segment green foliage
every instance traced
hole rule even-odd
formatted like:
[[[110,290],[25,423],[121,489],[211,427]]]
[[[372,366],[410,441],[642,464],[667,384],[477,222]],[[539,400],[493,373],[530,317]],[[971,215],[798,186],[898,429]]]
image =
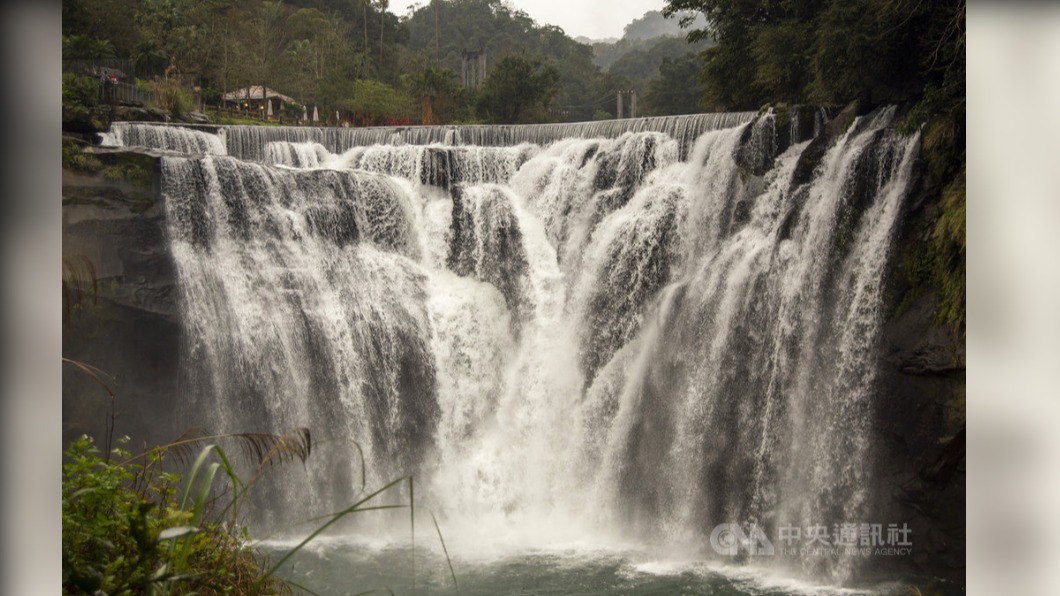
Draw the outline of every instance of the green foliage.
[[[705,91],[701,85],[696,84],[699,62],[697,55],[693,53],[688,53],[676,59],[665,59],[659,69],[660,77],[651,82],[645,101],[647,111],[654,115],[670,115],[696,113],[702,110],[701,100]]]
[[[102,459],[86,437],[72,443],[66,453],[68,461],[63,467],[62,518],[62,555],[64,592],[92,594],[99,590],[108,593],[131,591],[152,584],[157,562],[158,544],[157,537],[161,523],[156,513],[156,504],[128,489],[135,477],[133,469],[115,465]],[[125,452],[116,449],[115,456],[127,456]]]
[[[90,107],[98,104],[100,93],[99,83],[96,80],[89,76],[66,72],[62,74],[62,102],[65,104],[71,104]]]
[[[933,3],[875,2],[871,0],[799,0],[780,2],[761,2],[757,0],[668,0],[665,12],[694,11],[704,14],[711,27],[691,32],[689,39],[715,38],[719,45],[703,53],[703,70],[710,106],[727,109],[752,109],[769,101],[807,102],[844,104],[859,97],[871,104],[919,99],[930,85],[943,86],[944,80],[963,81],[964,47],[964,2]]]
[[[754,73],[754,83],[756,88],[774,101],[795,101],[799,99],[808,81],[807,62],[806,55],[809,50],[812,28],[812,23],[791,20],[781,26],[763,29],[754,39],[751,45],[752,53],[758,66]]]
[[[643,94],[663,59],[687,52],[677,37],[652,40],[613,73],[604,73],[593,61],[593,49],[570,38],[558,27],[540,24],[504,0],[436,0],[410,7],[408,14],[400,18],[386,10],[391,3],[380,1],[321,0],[290,2],[232,2],[228,0],[72,0],[63,3],[64,57],[109,57],[125,60],[122,70],[165,87],[158,106],[183,112],[192,109],[189,95],[167,88],[177,83],[186,90],[200,85],[205,103],[218,106],[223,94],[252,85],[264,85],[294,98],[299,104],[316,106],[323,115],[354,108],[362,123],[385,123],[394,119],[419,121],[422,110],[438,123],[495,120],[480,113],[479,89],[463,87],[456,73],[461,73],[464,50],[484,50],[488,74],[507,56],[517,56],[551,66],[559,76],[549,102],[519,110],[522,121],[589,120],[597,109],[612,106],[616,89],[636,88]],[[437,93],[424,93],[414,80],[427,70],[427,77],[447,72]],[[632,29],[660,25],[657,13],[651,13]],[[388,86],[357,89],[354,81],[370,81]]]
[[[161,46],[159,42],[153,39],[147,39],[136,45],[131,57],[138,74],[141,76],[153,75],[155,76],[163,74],[170,61],[169,53]]]
[[[551,66],[557,73],[557,86],[548,109],[526,110],[523,116],[529,118],[532,112],[536,121],[563,120],[589,120],[602,102],[612,100],[618,86],[614,77],[609,77],[594,64],[592,48],[574,41],[558,27],[538,24],[524,12],[501,0],[432,0],[429,4],[417,6],[405,21],[409,33],[408,49],[417,55],[419,64],[427,64],[456,73],[462,72],[462,56],[464,51],[481,49],[487,56],[487,76],[497,70],[506,57],[517,57]],[[464,97],[467,102],[457,109],[459,120],[473,119],[470,108],[483,106],[471,93]],[[498,121],[479,112],[477,118]]]
[[[411,117],[416,112],[415,105],[411,97],[403,91],[385,83],[368,79],[355,81],[353,99],[347,102],[344,106],[359,116],[364,117],[373,123],[382,124],[385,120]]]
[[[938,319],[956,332],[964,332],[966,320],[966,197],[964,172],[943,190],[939,216],[937,220],[930,240],[933,258],[932,279],[939,293],[937,313]]]
[[[297,119],[302,117],[304,108],[301,104],[284,102],[280,110],[280,115],[289,119]]]
[[[594,121],[609,120],[614,118],[614,115],[604,110],[598,109],[594,111],[593,118]]]
[[[195,486],[196,501],[179,503],[176,498],[180,476],[162,471],[163,450],[155,450],[134,461],[130,453],[119,447],[103,458],[90,439],[83,437],[68,445],[62,476],[62,557],[64,594],[137,594],[192,590],[201,594],[227,593],[270,594],[285,591],[287,586],[265,574],[259,561],[232,529],[201,519],[213,477],[204,477],[198,484],[194,473],[190,476],[185,494]]]
[[[86,34],[63,36],[62,41],[62,54],[65,59],[112,59],[116,57],[116,50],[110,40],[97,37],[91,37]]]
[[[63,167],[76,172],[87,173],[94,173],[99,171],[103,168],[103,164],[97,157],[85,152],[75,143],[64,141],[61,151],[62,163]]]
[[[173,117],[179,118],[196,107],[190,92],[177,79],[160,79],[153,82],[151,86],[157,98],[157,107],[169,111]]]
[[[506,124],[539,122],[545,120],[549,104],[558,91],[559,74],[553,66],[516,56],[507,56],[500,61],[486,79],[479,96],[478,107],[479,111],[489,122]]]
[[[646,102],[641,112],[652,115],[661,115],[696,112],[702,109],[699,104],[704,89],[698,83],[698,61],[695,62],[696,68],[682,71],[678,80],[673,77],[677,74],[672,68],[672,63],[676,60],[685,58],[688,54],[710,47],[711,43],[704,41],[690,44],[680,37],[663,37],[633,42],[622,40],[614,44],[614,48],[631,47],[619,55],[607,69],[610,74],[622,77],[629,81],[622,87],[635,89],[644,97],[651,92],[651,85],[664,78],[668,79],[668,83],[679,87],[675,92],[687,95],[693,93],[698,95],[691,101],[682,101],[680,108],[670,106],[658,111],[654,110],[650,102]],[[668,73],[663,72],[664,67],[670,69]],[[600,44],[596,44],[594,48],[601,48]]]

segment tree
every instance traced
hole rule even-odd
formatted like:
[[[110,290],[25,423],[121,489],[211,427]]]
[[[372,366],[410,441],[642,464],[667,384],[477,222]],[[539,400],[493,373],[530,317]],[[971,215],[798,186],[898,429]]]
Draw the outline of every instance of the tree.
[[[702,103],[704,90],[701,84],[693,83],[698,80],[699,60],[697,53],[690,52],[676,59],[665,58],[659,70],[660,76],[651,82],[645,100],[647,112],[653,115],[671,115],[697,113],[703,110]]]
[[[458,80],[456,75],[453,71],[432,66],[427,66],[407,79],[408,88],[416,97],[421,99],[423,124],[432,124],[445,123],[453,119],[456,109],[455,101],[458,95]]]
[[[372,124],[383,124],[388,120],[410,118],[415,111],[414,102],[406,93],[387,84],[371,80],[356,80],[354,84],[354,90],[353,99],[345,103],[346,107]]]
[[[922,98],[929,88],[938,88],[963,77],[964,51],[964,0],[929,2],[850,0],[667,0],[665,15],[691,10],[705,15],[709,26],[689,32],[689,41],[714,37],[718,45],[703,52],[701,74],[706,84],[706,103],[721,109],[756,109],[766,102],[812,102],[842,104],[861,97],[868,105]],[[953,95],[953,101],[964,102]]]
[[[506,56],[497,63],[484,82],[478,102],[479,111],[490,123],[526,123],[545,120],[545,115],[551,101],[558,91],[559,74],[554,67],[517,56]]]
[[[265,100],[265,88],[271,81],[273,62],[273,55],[279,55],[284,44],[285,33],[282,16],[282,1],[273,2],[265,0],[260,5],[254,15],[251,25],[249,45],[251,52],[252,76],[262,87],[262,99]]]

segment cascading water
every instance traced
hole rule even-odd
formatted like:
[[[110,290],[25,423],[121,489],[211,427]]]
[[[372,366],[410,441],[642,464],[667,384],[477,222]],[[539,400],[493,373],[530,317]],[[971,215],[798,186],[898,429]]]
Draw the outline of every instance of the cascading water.
[[[359,146],[296,129],[227,130],[230,156],[164,157],[162,186],[183,297],[190,412],[208,412],[217,431],[274,430],[305,426],[335,445],[356,440],[365,453],[369,486],[413,472],[419,485],[416,496],[469,545],[533,547],[593,535],[637,541],[648,548],[677,547],[711,557],[706,538],[720,522],[758,526],[774,537],[778,528],[865,520],[873,478],[869,421],[884,273],[920,139],[892,131],[893,107],[858,119],[824,156],[809,183],[796,183],[796,168],[809,140],[772,155],[772,115],[701,128],[693,141],[663,132],[636,131],[543,143],[488,147],[438,144]],[[324,513],[350,504],[361,466],[346,446],[320,452],[306,487],[279,487],[274,512],[294,505]],[[841,583],[857,573],[856,557],[768,560],[790,574]],[[755,176],[734,157],[750,147],[765,176]],[[463,142],[486,135],[484,129],[458,133]]]
[[[122,122],[114,122],[109,131],[100,135],[102,145],[113,146],[139,147],[156,150],[177,152],[187,154],[226,154],[227,150],[223,138],[218,134],[180,126],[167,126]]]

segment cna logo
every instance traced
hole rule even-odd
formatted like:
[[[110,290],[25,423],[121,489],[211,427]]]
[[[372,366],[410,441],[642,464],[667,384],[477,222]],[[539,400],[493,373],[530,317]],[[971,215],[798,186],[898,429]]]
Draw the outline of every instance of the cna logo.
[[[742,551],[753,556],[773,556],[775,552],[774,546],[762,530],[757,525],[751,524],[746,532],[737,523],[725,523],[715,526],[710,535],[710,545],[718,555],[735,556]]]

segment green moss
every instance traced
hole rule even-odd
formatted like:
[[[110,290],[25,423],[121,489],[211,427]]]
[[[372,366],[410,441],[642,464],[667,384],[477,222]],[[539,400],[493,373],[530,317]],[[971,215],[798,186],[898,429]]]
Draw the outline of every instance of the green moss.
[[[963,161],[961,154],[964,150],[963,143],[958,144],[959,138],[958,123],[948,117],[933,119],[924,126],[922,137],[922,155],[928,167],[928,171],[934,180],[946,180],[952,178],[960,167]]]
[[[928,193],[933,194],[936,210],[931,233],[927,240],[907,249],[899,265],[899,272],[909,289],[900,303],[896,314],[900,314],[930,286],[937,296],[936,319],[959,336],[964,336],[966,321],[966,193],[965,186],[966,164],[963,110],[948,105],[948,111],[938,109],[938,101],[929,96],[913,107],[900,124],[898,130],[909,133],[921,129],[921,157],[925,166]]]
[[[939,293],[937,316],[940,321],[963,335],[966,321],[966,204],[965,175],[963,170],[943,191],[940,206],[940,212],[931,237],[930,244],[933,257],[932,280]]]
[[[774,106],[775,120],[775,125],[778,130],[786,130],[790,125],[791,117],[788,105],[785,103],[781,103]]]
[[[62,161],[62,166],[67,169],[77,172],[84,173],[95,173],[100,171],[104,167],[102,162],[97,157],[83,151],[76,143],[70,142],[64,140],[61,151]]]
[[[933,290],[937,300],[935,315],[937,321],[950,329],[959,336],[964,336],[966,321],[966,205],[964,171],[941,192],[937,213],[931,235],[926,241],[908,243],[900,250],[897,268],[902,284],[906,289],[895,311],[895,316],[900,316],[929,289]]]
[[[895,311],[895,317],[900,317],[921,297],[930,281],[933,261],[933,256],[923,243],[903,245],[898,257],[898,274],[907,288]]]
[[[123,160],[113,165],[108,166],[103,169],[103,174],[104,178],[110,181],[116,181],[123,180],[143,189],[152,189],[154,178],[153,169],[141,163],[134,161]]]

